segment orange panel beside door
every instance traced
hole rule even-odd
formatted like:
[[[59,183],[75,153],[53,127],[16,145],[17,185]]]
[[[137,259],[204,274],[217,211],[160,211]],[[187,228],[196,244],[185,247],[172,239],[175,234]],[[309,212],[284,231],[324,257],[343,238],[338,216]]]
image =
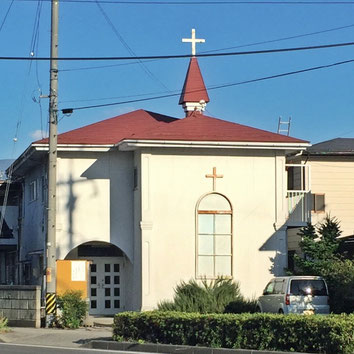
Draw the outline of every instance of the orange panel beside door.
[[[82,292],[83,298],[87,298],[88,294],[88,276],[89,266],[90,262],[85,260],[57,260],[56,264],[57,266],[57,294],[62,295],[69,290],[78,290]]]

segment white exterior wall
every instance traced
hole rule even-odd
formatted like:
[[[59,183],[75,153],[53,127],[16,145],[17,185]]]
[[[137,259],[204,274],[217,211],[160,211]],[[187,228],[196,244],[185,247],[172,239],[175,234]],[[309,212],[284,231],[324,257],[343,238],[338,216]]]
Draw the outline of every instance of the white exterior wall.
[[[133,287],[135,278],[131,275],[137,272],[137,281],[139,281],[139,271],[134,264],[134,205],[133,182],[134,158],[133,153],[114,151],[103,153],[61,153],[58,162],[57,197],[57,259],[64,259],[71,250],[84,243],[94,241],[106,242],[115,245],[123,251],[127,258],[125,265],[124,289],[126,310],[137,309],[139,305],[140,293],[136,293]]]
[[[271,151],[244,150],[215,152],[178,150],[171,151],[159,150],[144,151],[141,158],[142,199],[143,289],[143,309],[153,308],[160,300],[172,298],[174,286],[182,280],[188,281],[196,276],[195,270],[196,254],[196,206],[199,199],[205,194],[212,191],[212,179],[204,177],[207,173],[211,175],[213,167],[217,167],[217,173],[225,176],[216,180],[216,191],[223,194],[231,201],[233,208],[233,277],[240,282],[242,293],[248,297],[259,295],[267,282],[272,276],[271,271],[276,274],[282,274],[283,268],[287,266],[286,243],[286,232],[283,228],[275,232],[274,224],[278,229],[285,221],[285,200],[286,184],[284,162],[284,154]]]
[[[63,259],[74,248],[84,243],[92,241],[99,241],[111,243],[121,249],[132,262],[133,256],[133,245],[132,241],[133,233],[133,154],[113,151],[106,153],[61,153],[58,162],[57,197],[57,253],[58,259]]]
[[[354,157],[332,157],[326,156],[324,157],[311,157],[307,163],[311,165],[311,175],[312,193],[325,194],[325,212],[316,213],[312,212],[312,223],[315,224],[322,221],[328,212],[332,217],[336,217],[340,222],[340,227],[343,232],[342,236],[354,235]]]
[[[122,152],[115,150],[108,152],[60,152],[58,160],[57,191],[57,259],[64,259],[71,250],[84,243],[92,241],[108,242],[120,248],[127,255],[125,294],[126,310],[154,309],[159,301],[173,297],[173,289],[182,280],[188,281],[196,276],[196,207],[199,198],[212,191],[213,181],[204,175],[211,174],[214,166],[223,177],[216,180],[216,192],[223,194],[229,199],[233,207],[233,278],[240,282],[242,293],[249,297],[259,295],[267,282],[273,275],[281,275],[287,265],[285,221],[286,217],[286,180],[284,151],[243,149],[245,150],[170,149],[164,148],[130,152]],[[43,210],[25,202],[26,210],[24,230],[25,234],[26,252],[38,249],[37,242],[43,249],[45,232],[40,225]],[[134,166],[138,172],[138,187],[134,190],[133,180]],[[38,227],[43,238],[31,238],[31,232]],[[41,172],[39,168],[35,175],[40,177]],[[35,176],[29,175],[28,182]]]

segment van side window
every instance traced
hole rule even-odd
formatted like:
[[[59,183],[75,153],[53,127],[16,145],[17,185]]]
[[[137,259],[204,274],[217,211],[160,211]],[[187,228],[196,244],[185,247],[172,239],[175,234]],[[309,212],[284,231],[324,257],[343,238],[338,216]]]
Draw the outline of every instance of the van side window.
[[[268,294],[272,294],[274,289],[274,282],[272,281],[269,283],[268,284],[265,289],[265,293]]]
[[[281,281],[276,281],[275,284],[274,289],[274,293],[277,294],[281,294],[283,293],[282,288],[283,290],[283,283],[285,282]]]

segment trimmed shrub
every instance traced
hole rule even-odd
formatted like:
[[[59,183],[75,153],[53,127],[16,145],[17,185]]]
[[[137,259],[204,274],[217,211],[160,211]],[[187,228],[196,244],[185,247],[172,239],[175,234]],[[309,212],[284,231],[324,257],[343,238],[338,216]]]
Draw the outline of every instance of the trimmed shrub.
[[[56,322],[57,326],[67,328],[78,328],[82,324],[87,312],[87,305],[86,301],[82,297],[82,291],[74,291],[70,290],[70,291],[65,292],[65,294],[57,298],[58,309],[60,314],[57,317]]]
[[[354,352],[354,315],[307,316],[299,315],[255,314],[204,314],[153,311],[142,313],[135,313],[129,312],[117,314],[114,319],[113,336],[114,340],[143,341],[168,344],[202,346],[220,348],[238,348],[259,350],[292,351],[315,353],[338,353],[348,354]]]
[[[230,302],[238,300],[239,301],[243,300],[240,291],[239,284],[234,282],[230,279],[219,278],[209,283],[204,279],[199,285],[195,280],[191,280],[187,283],[183,282],[176,286],[175,295],[173,301],[163,301],[158,306],[158,310],[163,311],[176,311],[187,312],[210,313],[223,313],[226,307]]]
[[[255,299],[247,300],[249,299],[240,298],[236,300],[229,303],[225,308],[224,313],[232,313],[236,314],[243,313],[255,313],[256,311],[257,300]]]

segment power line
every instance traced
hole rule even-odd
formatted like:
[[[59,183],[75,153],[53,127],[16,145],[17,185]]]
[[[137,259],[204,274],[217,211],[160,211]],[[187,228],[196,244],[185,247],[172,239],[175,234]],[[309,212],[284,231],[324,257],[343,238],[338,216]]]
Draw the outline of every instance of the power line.
[[[353,5],[354,1],[135,1],[103,0],[98,1],[102,4],[109,4],[132,5],[196,5]],[[84,4],[91,3],[91,4],[95,2],[95,0],[61,0],[62,3],[80,3]],[[15,1],[28,2],[32,2],[37,0],[17,0]],[[40,0],[43,2],[49,2],[52,0]]]
[[[330,32],[349,28],[354,27],[354,24],[349,24],[351,25],[348,25],[322,30],[308,33],[296,35],[286,37],[282,37],[277,39],[261,41],[243,45],[234,46],[217,49],[206,51],[202,51],[201,54],[206,53],[220,51],[234,49],[265,44],[294,39],[301,38],[309,36],[321,34]]]
[[[242,48],[253,46],[270,43],[305,37],[315,35],[326,33],[334,31],[341,30],[354,27],[354,23],[349,25],[341,26],[313,32],[302,34],[279,38],[275,39],[256,42],[235,46],[224,48],[215,49],[207,51],[200,51],[201,54],[207,53],[211,53],[219,51],[227,50],[231,49]],[[65,69],[62,69],[59,71],[64,72],[90,70],[109,68],[121,66],[138,64],[140,62],[132,62],[116,64],[104,65],[93,66],[87,67],[81,67]],[[145,62],[153,62],[159,60],[157,59],[153,60],[148,60]]]
[[[12,6],[14,2],[14,0],[12,0],[5,14],[2,23],[1,21],[0,29],[0,33],[5,23],[10,11]]]
[[[107,14],[103,8],[98,1],[99,0],[95,0],[96,3],[100,11],[107,23],[111,28],[113,32],[130,54],[132,56],[136,58],[138,58],[136,54],[131,48],[120,33]],[[165,89],[169,90],[148,68],[144,63],[143,61],[138,59],[138,62],[142,69],[152,80],[156,82]]]
[[[193,55],[187,54],[181,55],[170,55],[129,57],[121,57],[123,56],[115,57],[61,57],[56,58],[44,57],[32,57],[32,58],[16,56],[0,56],[0,60],[26,60],[24,61],[32,60],[47,61],[53,59],[63,61],[101,61],[106,60],[110,61],[121,60],[136,60],[165,59],[174,59],[189,58]],[[213,57],[230,56],[245,55],[264,54],[275,53],[290,52],[321,49],[341,47],[352,46],[354,45],[354,42],[347,42],[343,43],[339,43],[312,46],[298,47],[276,49],[272,49],[253,51],[231,52],[222,53],[218,53],[196,54],[195,57]]]
[[[351,60],[347,60],[333,63],[319,66],[312,67],[294,71],[263,77],[244,81],[233,83],[218,85],[206,88],[209,90],[214,90],[219,89],[246,84],[263,81],[288,76],[294,75],[307,72],[323,69],[350,63],[354,63],[354,59],[349,59]],[[181,95],[178,93],[173,93],[159,96],[137,99],[111,103],[94,105],[63,109],[62,111],[71,111],[98,108],[117,105],[147,101],[173,97]],[[194,90],[188,93],[201,91],[199,90]]]

